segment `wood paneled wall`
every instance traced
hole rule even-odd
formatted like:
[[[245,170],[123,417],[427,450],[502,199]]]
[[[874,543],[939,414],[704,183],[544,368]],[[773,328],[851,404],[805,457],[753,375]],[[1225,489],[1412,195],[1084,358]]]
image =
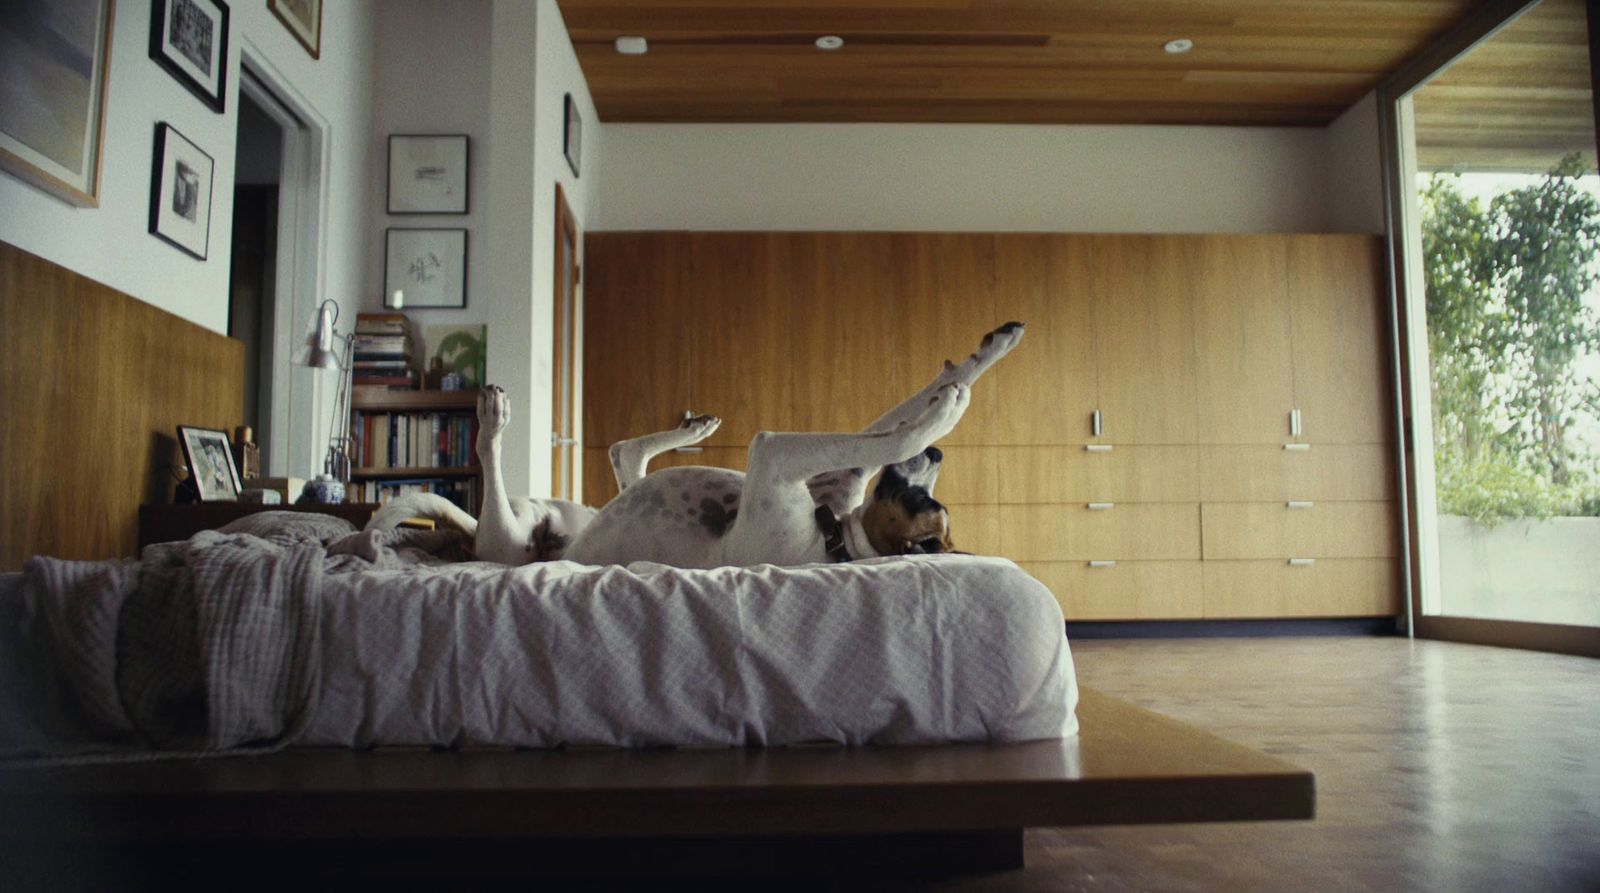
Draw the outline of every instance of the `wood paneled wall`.
[[[1071,616],[1080,619],[1382,615],[1398,609],[1380,244],[1367,236],[1223,236],[663,232],[589,234],[587,246],[584,501],[600,506],[617,491],[604,450],[616,440],[674,426],[686,410],[720,415],[724,423],[700,453],[663,455],[655,463],[743,466],[749,439],[758,429],[856,431],[931,379],[946,358],[962,358],[985,332],[1012,318],[1028,324],[1023,344],[977,384],[967,417],[947,439],[938,496],[951,507],[957,548],[1013,558],[1053,588]],[[1303,423],[1297,436],[1290,425],[1297,408]]]
[[[136,555],[138,505],[170,500],[173,487],[172,469],[184,466],[174,430],[179,423],[231,430],[242,415],[243,345],[5,243],[0,245],[0,470],[0,570],[15,570],[36,553],[79,560]]]

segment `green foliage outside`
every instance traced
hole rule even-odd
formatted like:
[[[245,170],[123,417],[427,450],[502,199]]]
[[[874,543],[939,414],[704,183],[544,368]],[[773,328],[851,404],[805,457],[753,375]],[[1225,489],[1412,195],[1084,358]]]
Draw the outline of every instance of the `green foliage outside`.
[[[1583,302],[1600,281],[1600,202],[1577,185],[1584,167],[1574,154],[1535,184],[1494,196],[1487,206],[1461,193],[1456,175],[1433,175],[1421,195],[1439,511],[1471,517],[1486,524],[1518,518],[1600,514],[1600,455],[1575,432],[1600,422],[1600,386],[1580,373],[1576,361],[1600,350],[1600,318]]]

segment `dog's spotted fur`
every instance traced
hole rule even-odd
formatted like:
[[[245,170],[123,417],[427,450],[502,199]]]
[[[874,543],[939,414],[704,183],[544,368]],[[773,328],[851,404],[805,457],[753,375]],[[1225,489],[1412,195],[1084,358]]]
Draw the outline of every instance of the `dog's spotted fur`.
[[[491,385],[480,394],[478,453],[485,472],[485,508],[475,527],[478,558],[510,564],[561,557],[593,565],[650,561],[682,567],[791,565],[829,560],[824,537],[814,517],[816,505],[826,505],[839,519],[847,551],[853,558],[952,551],[948,510],[931,496],[943,455],[931,445],[955,427],[970,401],[970,385],[1021,340],[1022,324],[1010,322],[985,336],[979,349],[960,365],[947,362],[933,382],[858,434],[757,434],[751,443],[747,473],[707,467],[676,467],[645,474],[651,457],[710,437],[721,421],[708,415],[690,419],[675,429],[617,443],[608,452],[621,492],[600,511],[559,500],[523,501],[514,507],[504,494],[499,437],[510,417],[505,391]],[[438,514],[416,501],[384,509],[374,521],[399,513]],[[866,483],[882,469],[869,499]]]

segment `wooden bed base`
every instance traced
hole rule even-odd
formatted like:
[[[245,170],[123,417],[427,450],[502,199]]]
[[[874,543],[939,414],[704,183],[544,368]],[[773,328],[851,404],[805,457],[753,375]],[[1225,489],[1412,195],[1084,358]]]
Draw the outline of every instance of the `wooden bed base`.
[[[499,878],[506,871],[546,875],[814,870],[966,871],[1020,866],[1023,827],[1307,819],[1315,813],[1313,775],[1271,757],[1088,689],[1078,709],[1083,732],[1076,739],[1015,744],[868,749],[464,751],[299,749],[267,757],[0,771],[0,845],[42,860],[57,847],[95,845],[234,862],[252,853],[278,867],[311,863],[368,878],[402,867],[413,878],[426,862],[458,881],[466,863]]]

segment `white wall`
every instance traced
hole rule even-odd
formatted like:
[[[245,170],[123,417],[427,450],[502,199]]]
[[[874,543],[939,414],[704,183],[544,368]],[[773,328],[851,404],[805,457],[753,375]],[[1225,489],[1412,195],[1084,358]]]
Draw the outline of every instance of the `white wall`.
[[[857,124],[684,125],[610,124],[602,156],[604,181],[590,225],[595,229],[1241,232],[1322,231],[1329,228],[1328,130],[1311,128]]]
[[[325,4],[321,61],[313,60],[263,3],[230,3],[231,23],[225,114],[214,113],[148,56],[151,0],[122,0],[116,6],[105,129],[100,207],[79,209],[0,172],[0,239],[215,331],[226,331],[240,45],[248,40],[332,126],[332,187],[329,204],[325,282],[327,295],[345,299],[362,293],[364,270],[361,258],[365,240],[367,137],[370,126],[373,4],[364,0]],[[166,121],[215,159],[208,260],[200,261],[147,233],[155,125]]]
[[[554,192],[558,182],[580,227],[584,225],[598,173],[601,128],[555,0],[389,0],[378,28],[377,101],[374,118],[368,258],[369,289],[362,302],[370,310],[382,305],[384,229],[391,226],[463,226],[469,229],[468,304],[464,310],[406,310],[419,327],[435,321],[488,324],[488,380],[506,388],[513,399],[513,419],[504,441],[506,483],[511,494],[543,495],[549,493],[554,271]],[[467,133],[472,141],[469,214],[391,217],[385,213],[386,138],[397,132]],[[582,178],[574,177],[562,154],[565,94],[574,95],[584,120]]]
[[[490,132],[490,55],[483,50],[490,47],[494,4],[488,0],[459,0],[448,4],[430,0],[385,0],[376,28],[375,100],[371,144],[372,162],[368,171],[370,238],[363,258],[370,288],[361,296],[363,310],[381,311],[385,285],[385,233],[388,228],[464,228],[468,229],[467,306],[463,310],[405,308],[420,334],[431,323],[467,324],[488,321],[482,301],[492,294],[485,248],[491,183],[487,156]],[[466,134],[469,138],[468,213],[461,215],[388,215],[387,210],[387,142],[390,134]],[[433,346],[418,343],[417,348],[431,353]]]
[[[1378,111],[1376,93],[1370,92],[1327,127],[1327,229],[1332,232],[1383,233],[1385,225],[1385,202],[1383,193]]]

